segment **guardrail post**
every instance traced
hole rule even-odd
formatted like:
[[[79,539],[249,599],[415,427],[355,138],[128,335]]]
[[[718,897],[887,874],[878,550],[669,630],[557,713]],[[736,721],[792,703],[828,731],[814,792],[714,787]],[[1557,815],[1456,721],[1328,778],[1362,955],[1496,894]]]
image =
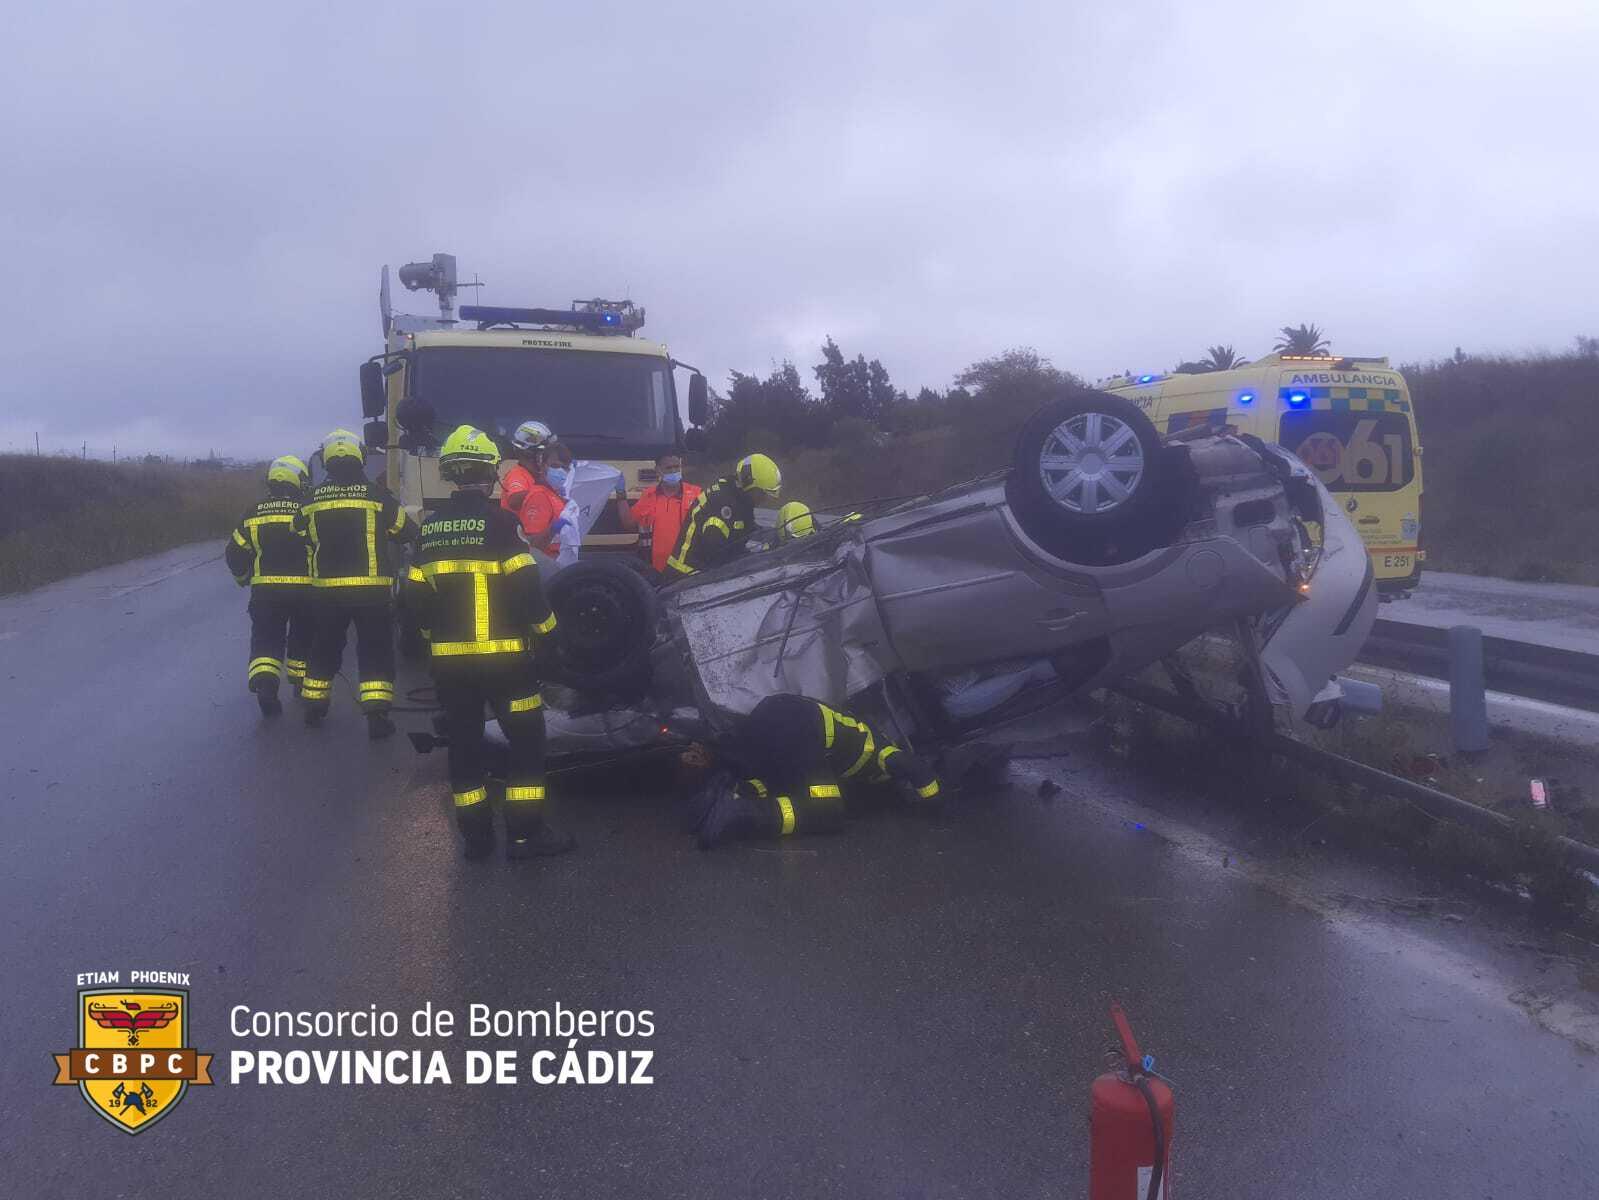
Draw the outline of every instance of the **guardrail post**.
[[[1481,629],[1469,626],[1454,626],[1448,630],[1451,728],[1456,751],[1466,753],[1485,751],[1489,748],[1482,637]]]

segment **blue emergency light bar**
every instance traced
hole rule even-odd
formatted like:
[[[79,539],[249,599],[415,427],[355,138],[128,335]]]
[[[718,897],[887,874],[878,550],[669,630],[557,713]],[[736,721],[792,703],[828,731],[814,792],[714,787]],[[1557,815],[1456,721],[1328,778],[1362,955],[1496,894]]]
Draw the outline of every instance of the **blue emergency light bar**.
[[[461,320],[478,322],[481,327],[506,324],[543,325],[559,325],[601,332],[624,329],[623,314],[616,311],[584,311],[468,305],[459,309]]]

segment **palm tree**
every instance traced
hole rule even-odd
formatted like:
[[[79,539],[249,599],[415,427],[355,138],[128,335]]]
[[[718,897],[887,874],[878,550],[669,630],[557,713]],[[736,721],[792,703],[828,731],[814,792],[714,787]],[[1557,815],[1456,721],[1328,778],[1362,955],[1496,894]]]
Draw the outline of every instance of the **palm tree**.
[[[1280,336],[1274,347],[1276,352],[1297,355],[1314,355],[1326,353],[1330,346],[1323,332],[1316,326],[1309,324],[1302,324],[1296,327],[1286,325],[1280,329]]]
[[[1207,357],[1201,361],[1209,370],[1220,371],[1228,371],[1245,365],[1246,360],[1240,355],[1236,353],[1231,345],[1215,345],[1208,348]]]

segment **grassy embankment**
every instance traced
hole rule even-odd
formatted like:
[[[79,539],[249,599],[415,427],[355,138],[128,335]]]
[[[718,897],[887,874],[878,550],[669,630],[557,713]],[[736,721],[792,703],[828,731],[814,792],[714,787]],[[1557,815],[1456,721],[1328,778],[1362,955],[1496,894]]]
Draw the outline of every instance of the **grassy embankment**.
[[[260,489],[260,471],[161,463],[109,463],[72,458],[0,455],[0,594],[30,589],[71,575],[203,539],[223,539]]]

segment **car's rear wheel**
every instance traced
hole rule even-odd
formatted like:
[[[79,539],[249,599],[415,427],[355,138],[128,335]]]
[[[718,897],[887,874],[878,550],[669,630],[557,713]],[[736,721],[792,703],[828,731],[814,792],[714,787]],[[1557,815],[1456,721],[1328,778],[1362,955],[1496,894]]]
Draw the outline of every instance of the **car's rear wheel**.
[[[651,651],[656,635],[660,602],[648,581],[626,562],[597,559],[577,562],[556,574],[548,586],[548,598],[558,620],[553,643],[553,665],[559,682],[583,692],[634,691],[647,683]]]
[[[1123,399],[1100,392],[1086,391],[1047,403],[1029,418],[1018,435],[1007,491],[1013,511],[1029,536],[1060,557],[1088,562],[1125,560],[1151,550],[1169,525],[1158,511],[1168,491],[1170,464],[1154,424],[1141,410]]]

